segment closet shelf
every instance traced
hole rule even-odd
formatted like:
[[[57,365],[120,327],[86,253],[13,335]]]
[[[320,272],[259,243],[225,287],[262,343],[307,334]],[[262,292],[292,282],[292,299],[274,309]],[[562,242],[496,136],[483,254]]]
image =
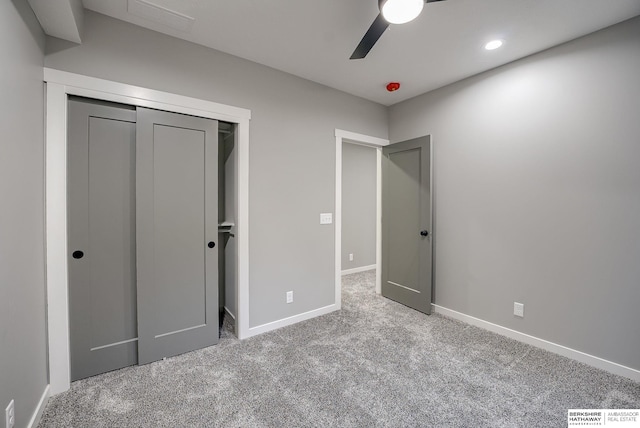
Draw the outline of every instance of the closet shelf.
[[[223,222],[218,225],[218,232],[221,233],[229,233],[231,237],[235,237],[235,235],[232,231],[232,227],[233,229],[235,227],[235,223],[229,222]]]

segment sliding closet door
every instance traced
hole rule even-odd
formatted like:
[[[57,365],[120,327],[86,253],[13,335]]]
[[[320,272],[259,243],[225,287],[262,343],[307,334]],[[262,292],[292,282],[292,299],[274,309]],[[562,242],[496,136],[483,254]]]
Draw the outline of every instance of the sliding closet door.
[[[68,113],[68,170],[69,296],[71,371],[72,381],[137,363],[135,217],[135,154],[136,112],[133,108],[83,99],[70,99]]]
[[[137,145],[137,240],[139,364],[143,364],[215,344],[218,340],[218,265],[217,226],[218,220],[217,121],[142,108],[138,108]]]

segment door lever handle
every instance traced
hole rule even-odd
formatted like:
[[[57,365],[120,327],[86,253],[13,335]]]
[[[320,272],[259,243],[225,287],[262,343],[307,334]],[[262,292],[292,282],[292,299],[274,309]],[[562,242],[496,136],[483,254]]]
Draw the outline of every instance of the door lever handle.
[[[421,232],[420,230],[420,235],[424,237],[427,237],[429,234],[428,230],[422,230]]]

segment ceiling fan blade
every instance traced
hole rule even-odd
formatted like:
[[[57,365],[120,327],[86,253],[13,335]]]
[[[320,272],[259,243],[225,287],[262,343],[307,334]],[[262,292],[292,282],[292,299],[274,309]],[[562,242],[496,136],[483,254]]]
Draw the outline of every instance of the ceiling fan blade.
[[[361,59],[365,57],[375,44],[390,24],[383,18],[382,14],[379,14],[373,22],[356,48],[350,58],[351,59]]]
[[[373,22],[356,48],[350,58],[351,60],[356,59],[361,59],[365,57],[373,47],[384,32],[389,26],[389,22],[384,19],[381,13],[380,13]],[[425,3],[445,1],[446,0],[425,0]]]

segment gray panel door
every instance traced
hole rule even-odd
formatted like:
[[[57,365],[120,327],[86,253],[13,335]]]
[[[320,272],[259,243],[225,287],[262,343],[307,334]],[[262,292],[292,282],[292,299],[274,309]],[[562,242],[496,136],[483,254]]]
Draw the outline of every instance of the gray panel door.
[[[218,162],[217,121],[138,107],[137,146],[137,239],[139,363],[144,364],[218,343],[218,226]]]
[[[383,147],[383,176],[382,253],[382,295],[419,311],[429,314],[431,309],[431,280],[432,258],[431,226],[430,137],[428,136]]]
[[[78,99],[70,99],[68,112],[68,159],[69,307],[70,323],[71,379],[76,380],[137,363],[135,217],[135,156],[136,112],[132,108]]]

